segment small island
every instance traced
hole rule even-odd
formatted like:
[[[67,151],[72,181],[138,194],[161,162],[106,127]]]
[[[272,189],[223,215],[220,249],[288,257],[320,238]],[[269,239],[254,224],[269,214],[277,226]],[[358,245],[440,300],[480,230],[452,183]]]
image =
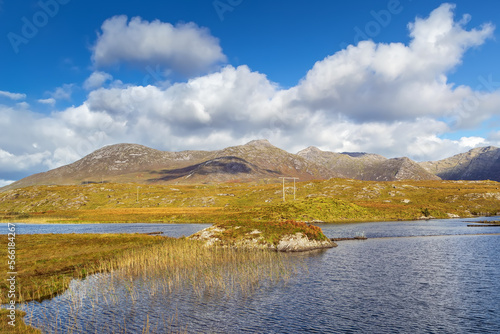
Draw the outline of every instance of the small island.
[[[337,245],[325,236],[319,227],[300,222],[289,220],[278,222],[231,222],[217,223],[191,236],[190,239],[205,241],[206,246],[216,245],[230,247],[254,249],[266,249],[284,252],[297,252],[336,247]]]

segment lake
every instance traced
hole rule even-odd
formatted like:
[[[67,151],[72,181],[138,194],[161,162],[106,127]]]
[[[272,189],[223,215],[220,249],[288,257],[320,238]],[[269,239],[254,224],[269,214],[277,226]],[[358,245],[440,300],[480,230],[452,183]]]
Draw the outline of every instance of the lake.
[[[301,269],[286,282],[264,284],[250,295],[212,296],[198,296],[188,291],[150,294],[152,281],[140,282],[136,297],[131,299],[124,285],[113,286],[108,275],[94,275],[83,281],[73,281],[71,288],[59,297],[41,303],[33,302],[23,307],[28,313],[26,320],[45,327],[46,333],[125,333],[141,333],[146,323],[152,333],[185,330],[190,333],[299,333],[303,332],[320,333],[500,333],[500,234],[500,227],[466,227],[469,222],[494,218],[320,225],[328,237],[342,237],[364,232],[369,239],[365,241],[342,241],[337,248],[306,253],[282,254],[290,260],[305,265],[308,269]],[[100,287],[99,298],[91,298],[96,286]]]
[[[64,234],[69,233],[140,233],[163,232],[163,235],[177,238],[183,236],[188,236],[212,225],[210,224],[171,224],[137,223],[123,223],[89,224],[38,224],[16,223],[16,234],[33,234],[60,233]],[[3,224],[4,229],[0,223],[0,234],[8,234],[7,224]]]

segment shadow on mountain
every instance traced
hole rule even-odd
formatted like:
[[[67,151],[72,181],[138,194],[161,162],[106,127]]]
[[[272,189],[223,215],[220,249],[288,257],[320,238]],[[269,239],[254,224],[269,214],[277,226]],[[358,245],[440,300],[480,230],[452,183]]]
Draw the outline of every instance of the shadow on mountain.
[[[280,174],[279,172],[270,170],[263,170],[257,166],[243,159],[233,156],[228,156],[214,159],[201,163],[181,168],[152,172],[152,174],[159,174],[159,177],[147,180],[151,182],[164,181],[168,181],[180,178],[197,175],[226,174],[232,175],[243,174],[262,174],[260,173]]]
[[[356,158],[361,157],[368,155],[367,153],[363,152],[342,152],[341,154]]]

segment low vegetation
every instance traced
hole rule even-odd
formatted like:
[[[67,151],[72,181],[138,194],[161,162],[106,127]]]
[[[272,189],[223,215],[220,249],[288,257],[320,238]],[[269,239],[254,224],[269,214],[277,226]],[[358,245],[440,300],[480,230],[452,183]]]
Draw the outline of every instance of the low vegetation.
[[[73,278],[82,278],[89,274],[96,272],[103,261],[121,257],[126,251],[160,244],[164,242],[165,238],[138,234],[37,234],[33,235],[16,235],[16,258],[18,302],[33,300],[42,300],[50,298],[65,290]],[[4,304],[8,301],[7,296],[7,282],[0,282],[0,303]],[[0,258],[7,258],[7,237],[0,238]],[[7,272],[7,261],[2,267]]]
[[[19,235],[16,239],[17,268],[18,272],[16,284],[18,294],[17,301],[22,302],[51,298],[67,289],[71,280],[75,278],[81,279],[90,274],[97,273],[110,273],[112,281],[118,284],[126,284],[130,299],[138,300],[143,281],[149,282],[148,293],[152,294],[190,291],[199,296],[219,294],[227,295],[235,293],[245,295],[251,292],[263,282],[278,282],[287,279],[294,269],[279,253],[264,251],[254,251],[230,248],[207,247],[201,242],[184,238],[179,239],[137,234],[42,234],[38,235]],[[0,333],[40,333],[21,321],[24,312],[18,311],[15,331],[6,324],[6,310],[0,312],[5,316],[0,323]],[[0,283],[0,296],[2,305],[8,301],[6,283]],[[0,243],[0,257],[6,258],[7,238],[1,238]],[[119,298],[115,291],[104,291],[105,297],[112,301]],[[97,285],[96,295],[103,293]],[[4,272],[8,271],[5,263]]]
[[[265,222],[254,222],[250,221],[244,222],[222,222],[214,224],[215,228],[220,228],[222,231],[219,236],[224,243],[229,245],[240,244],[244,241],[253,239],[258,237],[261,244],[276,245],[287,235],[293,235],[297,233],[301,233],[306,236],[309,240],[324,241],[328,239],[319,227],[312,225],[308,225],[302,222],[298,222],[291,220],[286,220],[275,223]]]
[[[11,313],[5,309],[0,309],[0,333],[7,334],[41,334],[42,332],[37,329],[27,325],[21,320],[26,314],[26,312],[16,310],[15,315],[15,326],[9,325],[8,322],[9,318],[7,316]]]
[[[467,217],[477,215],[496,215],[500,210],[500,183],[492,181],[394,181],[382,182],[341,179],[333,179],[325,181],[297,182],[295,198],[292,183],[286,184],[286,203],[282,199],[282,185],[275,183],[234,183],[191,185],[147,185],[106,183],[71,186],[36,186],[0,193],[0,219],[4,221],[62,223],[93,222],[210,223],[225,221],[277,221],[282,220],[340,222],[390,220],[407,220],[425,218]]]
[[[299,232],[311,239],[320,241],[327,239],[319,229],[300,222],[307,221],[342,222],[461,217],[480,215],[498,215],[500,211],[500,183],[489,181],[402,181],[382,182],[333,179],[326,181],[298,182],[294,200],[293,184],[286,184],[286,203],[282,199],[282,185],[275,183],[237,183],[190,185],[91,184],[74,186],[36,186],[0,193],[0,222],[19,222],[82,223],[90,222],[213,223],[223,231],[225,240],[238,241],[258,234],[265,243],[275,244],[286,234]],[[208,291],[220,291],[224,293],[246,293],[253,290],[262,280],[285,280],[291,269],[279,253],[215,247],[206,248],[202,242],[136,234],[117,235],[107,234],[68,234],[63,236],[47,234],[43,235],[17,235],[16,240],[18,301],[41,300],[52,297],[66,290],[71,280],[100,272],[110,272],[117,277],[165,277],[155,287],[159,292],[188,287],[201,296]],[[6,258],[7,238],[1,238],[0,243],[0,257]],[[7,288],[6,283],[0,283],[0,301],[5,304]],[[39,333],[30,327],[18,327],[19,333]],[[7,332],[5,328],[0,327],[0,332]]]
[[[293,271],[291,264],[279,253],[264,251],[223,247],[207,247],[201,242],[184,238],[180,239],[167,238],[161,244],[124,253],[124,255],[102,263],[99,270],[112,272],[114,279],[122,279],[139,278],[143,281],[154,282],[148,288],[148,292],[151,296],[162,292],[171,293],[175,290],[185,292],[190,289],[199,297],[216,294],[229,295],[233,294],[246,295],[250,293],[264,281],[277,281],[286,280]],[[130,291],[132,299],[135,291]]]

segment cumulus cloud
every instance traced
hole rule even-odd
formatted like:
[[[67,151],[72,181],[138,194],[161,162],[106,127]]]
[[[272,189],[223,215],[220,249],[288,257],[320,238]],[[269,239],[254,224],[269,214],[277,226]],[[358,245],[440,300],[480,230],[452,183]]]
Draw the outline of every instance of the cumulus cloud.
[[[83,85],[83,88],[87,90],[91,90],[99,88],[106,82],[110,80],[112,80],[113,76],[108,73],[100,71],[95,71],[86,79]]]
[[[72,162],[102,146],[113,143],[113,140],[125,141],[125,137],[120,137],[119,124],[109,124],[110,117],[99,113],[89,113],[85,104],[78,107],[72,107],[60,112],[54,112],[49,115],[45,115],[16,107],[10,107],[0,106],[0,126],[2,130],[0,137],[0,172],[5,173],[16,173],[24,171],[30,173],[40,172],[49,169],[55,168]]]
[[[16,181],[12,180],[6,180],[0,179],[0,187],[3,187],[8,185]],[[0,9],[1,11],[1,7]]]
[[[139,133],[149,127],[157,129],[173,143],[185,143],[179,148],[186,148],[188,142],[195,147],[205,148],[209,144],[204,139],[215,133],[222,133],[234,143],[257,137],[267,137],[285,148],[300,148],[301,143],[314,144],[338,151],[362,150],[380,153],[388,156],[409,155],[417,159],[438,158],[437,142],[448,148],[453,145],[459,149],[469,147],[462,142],[440,140],[439,136],[454,128],[489,118],[500,103],[497,92],[482,93],[480,97],[470,87],[453,85],[447,82],[447,73],[460,64],[464,54],[469,48],[480,45],[492,36],[493,28],[489,23],[469,31],[465,27],[469,17],[465,15],[460,21],[453,21],[453,5],[445,4],[435,10],[426,18],[418,18],[409,27],[411,42],[407,45],[401,43],[377,44],[371,41],[364,41],[317,62],[298,85],[287,90],[282,90],[263,75],[252,71],[246,66],[235,68],[227,66],[220,71],[163,89],[152,86],[97,91],[89,94],[89,109],[103,111],[122,121],[128,120],[127,131]],[[475,98],[481,112],[462,107]],[[156,143],[161,140],[150,133],[150,140]]]
[[[310,145],[333,151],[363,151],[381,154],[387,157],[406,156],[418,160],[437,160],[479,146],[500,144],[500,133],[492,133],[488,138],[464,137],[457,140],[444,139],[446,134],[492,118],[500,108],[500,92],[497,88],[478,91],[466,86],[456,86],[448,82],[447,73],[459,66],[467,49],[483,44],[492,35],[493,27],[487,24],[475,29],[466,29],[467,15],[458,21],[453,21],[453,5],[443,4],[426,18],[419,18],[409,26],[411,43],[377,44],[371,41],[360,42],[317,62],[295,88],[283,89],[268,79],[265,74],[253,71],[247,66],[226,66],[215,72],[164,87],[151,85],[138,86],[122,85],[98,88],[90,92],[86,101],[81,105],[43,115],[18,107],[0,107],[0,125],[5,131],[0,134],[0,148],[3,155],[1,170],[23,166],[31,170],[51,168],[72,162],[104,145],[122,142],[134,142],[165,150],[214,149],[243,143],[256,138],[266,138],[279,147],[294,153]],[[124,17],[107,22],[132,38],[133,32],[154,29],[161,31],[165,28],[161,22],[148,23],[137,19],[128,23]],[[99,46],[115,35],[112,28],[105,28],[96,46],[95,57]],[[105,74],[95,74],[95,87],[110,79]],[[102,59],[125,61],[130,56],[114,57],[104,51]]]
[[[5,170],[10,171],[27,170],[34,165],[41,164],[46,157],[51,153],[47,152],[43,152],[32,154],[27,154],[15,155],[9,152],[0,149],[0,168],[5,171]]]
[[[373,121],[392,121],[425,116],[433,117],[456,116],[457,110],[466,99],[471,97],[471,89],[463,86],[455,87],[447,81],[446,73],[458,65],[467,49],[482,44],[488,38],[492,37],[493,27],[487,23],[479,29],[464,30],[465,18],[458,22],[453,21],[453,5],[445,4],[432,12],[427,19],[419,19],[409,25],[411,40],[409,46],[401,43],[377,44],[371,41],[363,41],[321,61],[317,62],[298,86],[291,89],[291,105],[307,107],[345,115],[356,122]],[[462,117],[470,116],[463,112]]]
[[[218,40],[209,33],[208,29],[200,27],[193,23],[181,24],[174,25],[157,20],[150,22],[143,20],[139,17],[135,17],[130,20],[125,16],[115,16],[105,21],[102,25],[102,32],[98,37],[97,41],[93,48],[92,60],[97,68],[117,65],[123,63],[131,63],[143,66],[153,66],[160,65],[178,73],[185,75],[196,74],[211,68],[215,64],[226,61],[226,57],[223,53]]]
[[[22,100],[26,98],[26,94],[18,93],[14,93],[6,91],[0,91],[0,96],[3,96],[13,100]]]
[[[72,84],[65,84],[60,87],[58,87],[52,92],[48,92],[48,93],[53,99],[58,100],[71,100],[72,92],[73,94],[73,89],[74,85]]]
[[[57,101],[53,98],[49,98],[45,99],[39,99],[36,101],[42,104],[46,104],[52,106],[54,106],[56,102]]]

